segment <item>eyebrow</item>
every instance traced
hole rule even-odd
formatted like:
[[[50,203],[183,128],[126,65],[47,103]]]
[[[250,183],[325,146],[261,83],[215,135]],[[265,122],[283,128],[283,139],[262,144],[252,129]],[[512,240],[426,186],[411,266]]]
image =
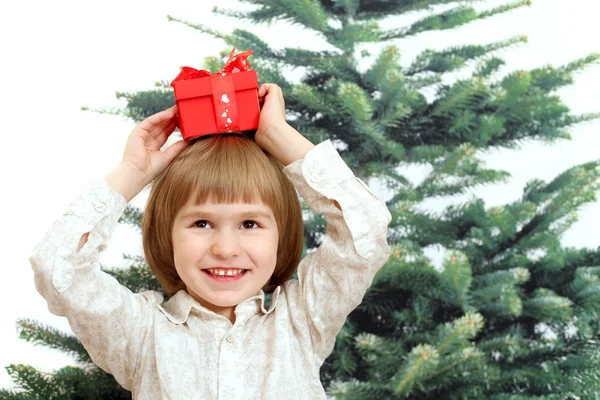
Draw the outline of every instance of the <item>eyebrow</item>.
[[[248,211],[237,214],[238,218],[250,218],[263,217],[267,219],[271,219],[272,215],[266,211],[258,210],[254,210],[252,211]],[[203,211],[198,210],[196,211],[189,211],[185,213],[180,217],[183,219],[187,219],[193,217],[214,218],[219,215],[209,212]]]

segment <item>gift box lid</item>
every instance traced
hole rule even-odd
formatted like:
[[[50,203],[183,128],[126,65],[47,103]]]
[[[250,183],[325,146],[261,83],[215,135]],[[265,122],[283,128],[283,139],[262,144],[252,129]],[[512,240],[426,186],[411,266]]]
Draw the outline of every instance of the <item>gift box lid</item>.
[[[192,98],[212,95],[212,82],[213,76],[208,77],[178,81],[173,84],[176,100],[182,100]],[[256,72],[255,70],[249,70],[225,75],[224,78],[231,77],[235,91],[254,89],[258,89],[258,82]]]

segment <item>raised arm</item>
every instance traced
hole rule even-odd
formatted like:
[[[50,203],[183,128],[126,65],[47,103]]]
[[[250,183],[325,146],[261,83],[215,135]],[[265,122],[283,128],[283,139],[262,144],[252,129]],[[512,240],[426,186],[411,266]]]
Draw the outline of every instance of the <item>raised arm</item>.
[[[33,251],[30,260],[34,273],[36,290],[47,300],[49,311],[54,314],[67,317],[73,331],[86,349],[96,365],[115,376],[116,380],[126,389],[131,390],[133,377],[144,341],[151,328],[155,305],[162,303],[162,295],[151,291],[135,294],[100,269],[98,261],[99,255],[106,247],[112,232],[127,203],[153,178],[162,165],[166,165],[184,145],[171,145],[164,154],[159,149],[176,125],[175,108],[157,114],[144,121],[130,135],[122,162],[105,179],[94,183],[83,190],[79,198],[70,204],[67,210],[53,225]],[[151,171],[136,168],[134,163],[141,160],[154,167]],[[131,157],[131,149],[138,154],[149,153],[148,157]],[[156,150],[162,154],[150,153]],[[160,163],[161,159],[166,160],[165,164]]]
[[[333,350],[336,336],[343,326],[348,315],[360,304],[376,273],[385,264],[390,254],[390,248],[387,242],[387,229],[391,216],[385,204],[373,194],[366,184],[354,176],[328,139],[309,151],[304,158],[283,169],[313,213],[322,213],[327,222],[326,234],[319,248],[301,261],[298,268],[298,286],[288,285],[289,302],[298,301],[292,312],[304,314],[299,321],[308,325],[315,361],[319,367]]]
[[[390,254],[390,248],[387,242],[387,228],[392,218],[384,203],[374,195],[363,181],[355,177],[329,140],[315,146],[285,122],[284,104],[281,89],[275,85],[265,84],[259,90],[259,98],[263,104],[259,128],[256,134],[256,142],[285,165],[284,173],[292,182],[312,211],[323,214],[328,224],[325,237],[318,250],[306,256],[298,266],[298,281],[287,282],[286,292],[291,318],[297,329],[306,329],[318,368],[333,350],[336,336],[344,324],[347,316],[360,304],[377,271],[384,265]]]

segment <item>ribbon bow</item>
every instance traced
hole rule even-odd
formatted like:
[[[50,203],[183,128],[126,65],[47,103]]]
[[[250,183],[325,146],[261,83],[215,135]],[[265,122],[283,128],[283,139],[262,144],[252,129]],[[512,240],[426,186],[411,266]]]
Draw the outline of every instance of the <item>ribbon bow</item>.
[[[249,50],[241,53],[234,56],[235,46],[231,52],[227,61],[221,71],[213,74],[206,70],[200,70],[190,67],[184,66],[176,78],[169,84],[173,87],[174,82],[194,79],[211,76],[224,76],[231,73],[246,71],[250,69],[250,65],[247,59],[253,52],[253,50]]]

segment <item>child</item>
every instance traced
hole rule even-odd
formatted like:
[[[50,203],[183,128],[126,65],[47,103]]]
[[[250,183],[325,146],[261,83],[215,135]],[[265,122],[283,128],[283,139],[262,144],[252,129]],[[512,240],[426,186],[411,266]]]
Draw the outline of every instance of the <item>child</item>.
[[[387,227],[392,217],[385,206],[345,164],[329,140],[315,146],[285,122],[284,100],[280,87],[268,83],[258,89],[262,106],[259,127],[253,139],[239,134],[209,135],[191,143],[180,141],[160,150],[176,127],[176,106],[151,116],[135,128],[128,139],[121,163],[102,180],[88,187],[53,226],[29,258],[35,273],[35,285],[54,315],[65,316],[96,365],[111,374],[136,399],[277,399],[326,399],[319,377],[320,367],[331,351],[348,314],[359,305],[373,278],[388,257]],[[133,293],[99,268],[98,255],[106,246],[111,233],[127,203],[151,181],[153,185],[143,218],[143,243],[147,262],[170,298],[165,303],[161,293],[154,291]],[[302,249],[302,216],[294,186],[314,213],[322,213],[329,224],[322,245],[298,264]],[[265,309],[265,293],[273,292],[272,304]],[[298,280],[287,280],[298,266]]]

